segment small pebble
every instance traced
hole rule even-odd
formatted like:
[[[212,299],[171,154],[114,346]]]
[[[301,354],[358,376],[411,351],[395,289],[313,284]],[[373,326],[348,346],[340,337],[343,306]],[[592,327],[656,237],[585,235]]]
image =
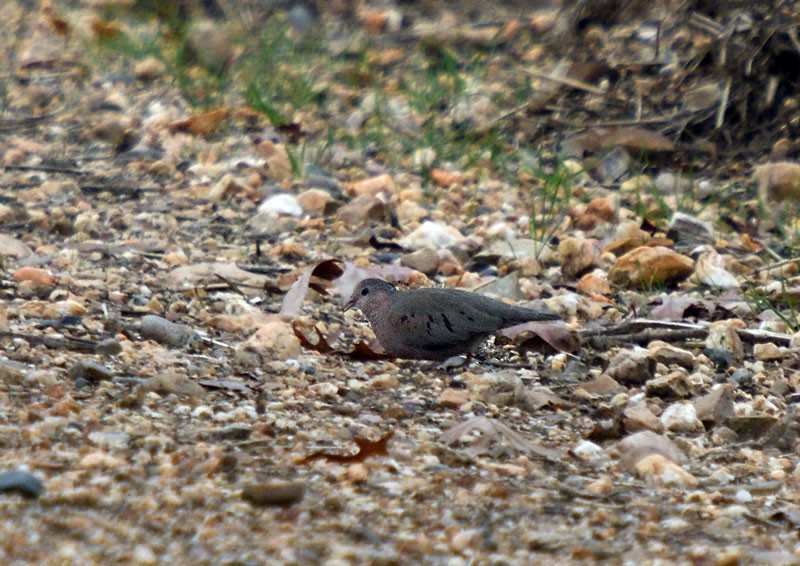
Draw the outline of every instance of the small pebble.
[[[183,347],[188,345],[198,338],[197,333],[189,326],[171,322],[162,317],[155,315],[147,315],[142,318],[140,332],[143,340],[149,339],[170,347],[177,348]]]
[[[270,505],[287,506],[298,502],[303,498],[305,490],[305,484],[300,481],[274,480],[259,482],[252,482],[244,485],[242,489],[242,495],[243,499],[251,503],[259,505]]]
[[[22,470],[15,470],[0,473],[0,492],[7,492],[18,493],[26,497],[33,498],[39,497],[44,491],[44,487],[41,481],[28,471]]]
[[[77,382],[78,379],[84,379],[91,383],[110,380],[114,377],[114,372],[102,364],[86,360],[80,360],[69,368],[68,373],[69,378]]]

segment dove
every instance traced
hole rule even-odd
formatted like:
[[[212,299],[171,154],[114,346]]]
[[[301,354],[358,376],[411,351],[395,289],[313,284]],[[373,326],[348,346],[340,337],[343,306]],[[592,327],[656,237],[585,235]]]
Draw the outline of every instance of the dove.
[[[527,322],[536,321],[559,320],[560,316],[544,311],[539,311],[509,304],[475,293],[457,289],[427,288],[402,291],[382,279],[370,278],[362,281],[356,286],[344,309],[358,308],[367,317],[378,340],[387,354],[402,358],[440,361],[472,350],[490,335],[502,329]]]

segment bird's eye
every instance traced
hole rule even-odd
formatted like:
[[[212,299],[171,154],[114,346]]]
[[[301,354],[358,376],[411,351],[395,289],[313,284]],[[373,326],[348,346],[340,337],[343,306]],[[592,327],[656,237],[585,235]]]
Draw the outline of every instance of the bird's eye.
[[[369,292],[369,289],[365,288],[363,290],[362,288],[361,294],[362,296],[366,296]]]

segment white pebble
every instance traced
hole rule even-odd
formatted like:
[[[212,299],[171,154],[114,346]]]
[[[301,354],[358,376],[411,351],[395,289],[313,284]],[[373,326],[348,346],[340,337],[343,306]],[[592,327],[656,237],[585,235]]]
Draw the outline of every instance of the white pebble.
[[[258,208],[258,214],[273,214],[282,215],[299,216],[303,214],[303,210],[296,197],[285,193],[279,193],[265,200]]]

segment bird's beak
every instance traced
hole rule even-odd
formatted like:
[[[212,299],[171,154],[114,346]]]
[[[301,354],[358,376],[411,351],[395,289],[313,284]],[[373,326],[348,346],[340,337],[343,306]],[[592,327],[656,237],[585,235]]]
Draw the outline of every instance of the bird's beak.
[[[351,296],[348,300],[344,306],[344,308],[343,312],[345,312],[351,309],[355,306],[355,304],[357,301],[357,297],[353,296]]]

